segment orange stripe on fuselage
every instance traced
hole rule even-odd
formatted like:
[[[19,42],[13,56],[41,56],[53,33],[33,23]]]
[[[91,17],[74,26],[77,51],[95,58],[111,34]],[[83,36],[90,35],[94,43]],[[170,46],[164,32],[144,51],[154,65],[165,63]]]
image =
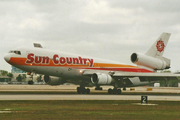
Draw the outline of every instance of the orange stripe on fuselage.
[[[126,67],[131,68],[138,68],[136,66],[128,65],[120,64],[116,64],[102,63],[94,63],[94,67],[117,67],[128,68]]]
[[[38,64],[34,63],[28,64],[26,62],[27,58],[23,58],[11,57],[10,61],[8,62],[12,65],[16,65],[31,66],[43,66],[58,67],[58,66],[61,67],[70,67],[78,69],[86,69],[99,70],[103,70],[118,71],[135,72],[154,72],[146,69],[145,69],[130,65],[118,64],[102,63],[95,63],[94,62],[93,67],[88,66],[90,65],[89,64],[88,62],[87,65],[75,64],[66,64],[68,63],[62,64],[57,64],[59,65],[54,64],[53,60],[51,58],[48,64],[44,64],[40,63]]]

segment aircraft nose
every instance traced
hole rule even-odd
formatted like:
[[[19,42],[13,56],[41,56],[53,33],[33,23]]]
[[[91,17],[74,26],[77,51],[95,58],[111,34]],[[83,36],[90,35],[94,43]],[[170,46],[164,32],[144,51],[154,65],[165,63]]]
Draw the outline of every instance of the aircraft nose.
[[[9,54],[5,54],[4,58],[6,62],[9,62],[10,59],[10,55]]]

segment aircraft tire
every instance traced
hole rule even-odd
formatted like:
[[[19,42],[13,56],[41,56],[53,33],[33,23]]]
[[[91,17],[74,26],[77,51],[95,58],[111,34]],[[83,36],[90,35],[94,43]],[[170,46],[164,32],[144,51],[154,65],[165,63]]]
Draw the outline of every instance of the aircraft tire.
[[[88,94],[90,93],[90,89],[88,87],[86,90],[87,95]]]
[[[108,90],[108,94],[112,94],[113,92],[113,91],[110,87]]]
[[[77,87],[77,93],[80,94],[81,92],[81,88],[79,87]]]
[[[117,89],[113,89],[113,94],[117,94]]]
[[[122,90],[121,92],[121,89],[117,89],[117,94],[121,94]]]
[[[77,93],[80,94],[87,94],[85,93],[89,94],[90,93],[90,89],[89,88],[85,89],[86,88],[77,87]]]
[[[108,89],[108,93],[111,94],[121,94],[122,90],[121,92],[121,89],[110,89],[112,88]]]
[[[86,89],[84,88],[81,89],[82,94],[85,94],[86,93]]]
[[[123,87],[123,90],[126,91],[126,87]]]

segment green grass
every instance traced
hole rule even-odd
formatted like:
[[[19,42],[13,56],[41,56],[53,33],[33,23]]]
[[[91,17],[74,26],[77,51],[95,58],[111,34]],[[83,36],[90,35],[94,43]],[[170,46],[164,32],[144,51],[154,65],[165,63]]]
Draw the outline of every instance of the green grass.
[[[0,111],[12,111],[12,113],[0,113],[0,120],[46,120],[71,119],[87,119],[85,120],[93,119],[91,120],[99,119],[103,120],[116,119],[129,119],[134,120],[145,119],[154,120],[156,119],[161,120],[159,119],[168,120],[173,120],[180,119],[180,111],[179,113],[180,106],[180,102],[164,101],[149,101],[149,103],[154,104],[158,104],[155,106],[148,106],[136,105],[132,103],[138,103],[141,101],[100,101],[102,100],[96,101],[98,100],[92,101],[72,101],[65,101],[61,100],[59,101],[0,101]]]

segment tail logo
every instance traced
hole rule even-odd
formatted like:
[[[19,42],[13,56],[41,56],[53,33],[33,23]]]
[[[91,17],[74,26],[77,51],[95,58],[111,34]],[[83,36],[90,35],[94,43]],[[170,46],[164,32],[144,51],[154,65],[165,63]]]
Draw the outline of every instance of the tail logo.
[[[163,41],[161,39],[159,41],[158,40],[156,45],[157,51],[162,52],[163,51],[165,46]]]

